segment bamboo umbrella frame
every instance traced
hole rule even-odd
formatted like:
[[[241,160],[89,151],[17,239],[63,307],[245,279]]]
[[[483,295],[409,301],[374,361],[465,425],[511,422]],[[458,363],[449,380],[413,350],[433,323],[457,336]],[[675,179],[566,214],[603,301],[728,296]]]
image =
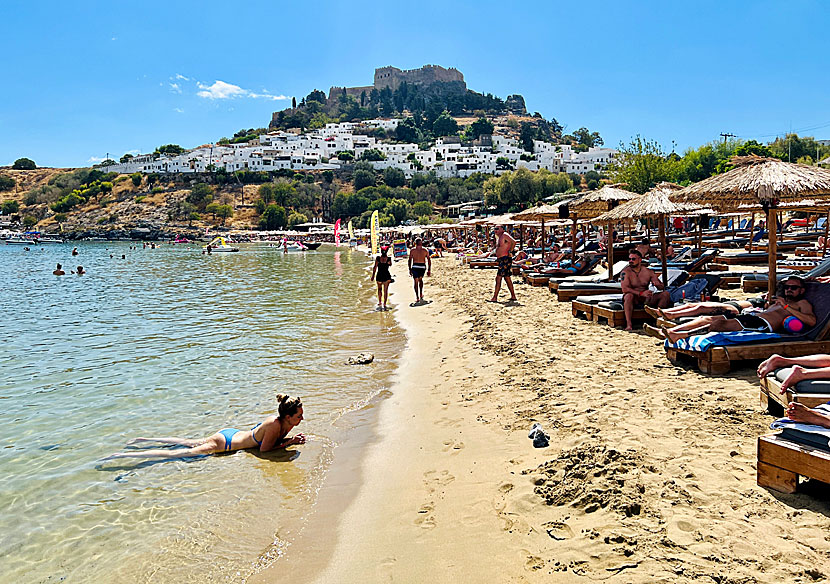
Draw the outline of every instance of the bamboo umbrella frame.
[[[662,260],[662,282],[667,286],[667,246],[665,224],[665,219],[667,215],[675,214],[689,210],[689,205],[674,203],[669,200],[670,193],[682,189],[680,185],[665,182],[658,185],[646,193],[621,204],[615,208],[597,217],[596,221],[614,221],[636,219],[647,219],[656,218],[658,222],[658,231]]]
[[[545,221],[560,218],[560,207],[567,205],[573,198],[563,200],[555,204],[543,205],[520,212],[513,215],[513,219],[517,221],[541,221],[541,253],[543,259],[545,252]]]
[[[638,196],[637,194],[623,189],[621,183],[612,185],[605,185],[598,190],[585,193],[569,203],[569,211],[575,214],[574,219],[594,219],[602,214],[606,213],[622,202],[628,201]],[[608,243],[607,248],[608,278],[610,282],[613,278],[613,250],[614,246],[613,229],[613,222],[609,220],[607,239]]]
[[[779,160],[754,156],[732,158],[732,163],[735,168],[722,174],[714,176],[688,186],[672,195],[672,200],[711,206],[719,211],[738,209],[742,204],[761,205],[767,216],[768,232],[769,280],[768,297],[773,297],[777,285],[776,268],[777,244],[777,210],[786,202],[797,203],[809,197],[830,195],[830,171],[822,168],[784,162]]]

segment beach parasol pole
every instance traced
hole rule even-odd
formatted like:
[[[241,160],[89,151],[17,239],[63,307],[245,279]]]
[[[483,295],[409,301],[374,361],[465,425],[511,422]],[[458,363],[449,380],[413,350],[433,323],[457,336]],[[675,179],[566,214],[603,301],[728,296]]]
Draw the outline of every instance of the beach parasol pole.
[[[545,251],[545,225],[544,218],[542,218],[541,223],[541,251],[542,261],[544,261]]]
[[[827,251],[828,243],[828,231],[830,228],[830,210],[828,210],[827,216],[825,224],[824,235],[824,242],[822,254],[822,259],[826,255]]]
[[[577,223],[577,219],[574,215],[572,227],[572,247],[571,262],[575,261],[576,251],[576,245],[577,237],[576,239]],[[583,228],[583,241],[585,241],[584,230],[584,225]]]
[[[666,258],[667,250],[666,240],[665,219],[665,215],[661,213],[658,217],[659,225],[659,229],[658,236],[660,241],[660,245],[662,257],[662,280],[664,287],[668,288],[667,273],[667,256]]]
[[[768,241],[769,274],[768,275],[768,301],[775,295],[777,284],[777,276],[776,272],[777,266],[777,213],[774,205],[769,204],[767,211]]]
[[[750,229],[749,228],[750,233],[749,252],[751,253],[753,249],[754,228],[755,224],[755,212],[752,212],[751,216]]]
[[[608,281],[611,282],[613,281],[613,270],[614,248],[614,243],[613,230],[612,228],[613,222],[609,220],[608,227],[607,238],[608,244],[607,251],[608,259],[607,257],[608,267]]]

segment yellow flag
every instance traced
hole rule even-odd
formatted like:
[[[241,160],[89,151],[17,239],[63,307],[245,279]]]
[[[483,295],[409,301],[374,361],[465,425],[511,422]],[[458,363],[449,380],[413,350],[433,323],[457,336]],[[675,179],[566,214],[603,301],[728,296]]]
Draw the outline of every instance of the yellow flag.
[[[354,229],[352,223],[351,219],[348,223],[348,234],[350,239],[355,239]]]
[[[377,209],[371,214],[371,252],[373,256],[378,255],[378,226],[379,214]]]

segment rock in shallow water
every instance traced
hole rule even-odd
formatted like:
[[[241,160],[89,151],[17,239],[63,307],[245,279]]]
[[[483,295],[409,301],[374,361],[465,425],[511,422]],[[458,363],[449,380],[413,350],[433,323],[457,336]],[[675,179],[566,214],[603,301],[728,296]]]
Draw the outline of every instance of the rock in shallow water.
[[[375,356],[371,353],[362,353],[355,356],[351,357],[347,360],[347,364],[352,365],[368,364],[373,362]]]

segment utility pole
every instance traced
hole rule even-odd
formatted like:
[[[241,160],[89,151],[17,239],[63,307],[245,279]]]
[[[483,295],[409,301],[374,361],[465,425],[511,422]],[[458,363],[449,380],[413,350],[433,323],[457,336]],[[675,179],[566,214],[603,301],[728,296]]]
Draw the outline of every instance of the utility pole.
[[[736,138],[737,136],[731,133],[725,133],[724,132],[720,133],[720,136],[723,137],[724,143],[725,144],[726,143],[728,138]]]

